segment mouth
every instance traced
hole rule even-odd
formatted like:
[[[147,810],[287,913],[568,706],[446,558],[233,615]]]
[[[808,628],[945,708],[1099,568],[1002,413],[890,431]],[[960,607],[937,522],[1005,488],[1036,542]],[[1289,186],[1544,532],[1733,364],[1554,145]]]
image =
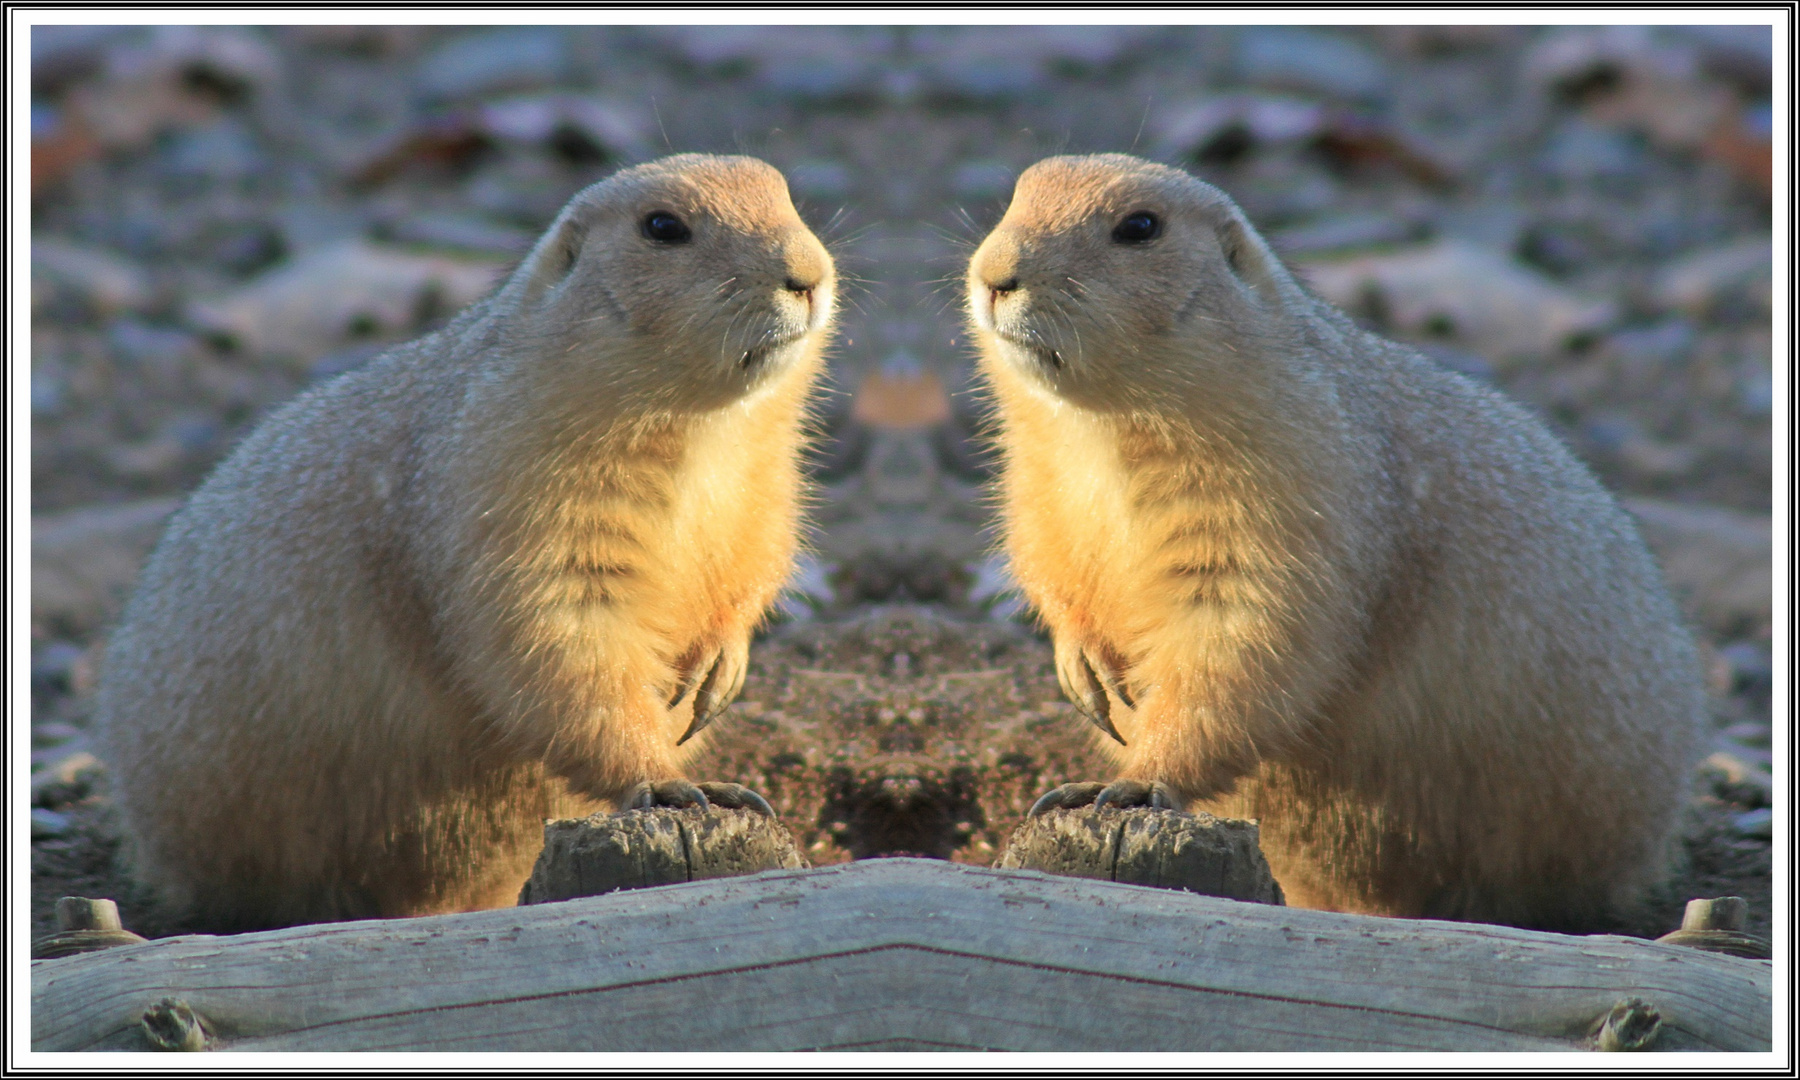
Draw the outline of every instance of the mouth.
[[[740,370],[753,371],[765,364],[771,356],[780,350],[803,340],[806,335],[802,333],[790,333],[769,338],[746,350],[739,361]]]
[[[1064,366],[1064,360],[1059,352],[1045,345],[1033,336],[1024,336],[999,332],[998,337],[1010,345],[1031,355],[1039,364],[1052,371],[1061,371]]]

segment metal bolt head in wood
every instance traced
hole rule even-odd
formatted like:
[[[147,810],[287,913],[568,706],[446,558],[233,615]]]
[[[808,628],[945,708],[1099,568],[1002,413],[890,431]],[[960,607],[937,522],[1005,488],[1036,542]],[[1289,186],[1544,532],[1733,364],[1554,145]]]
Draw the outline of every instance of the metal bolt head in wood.
[[[31,949],[31,959],[51,959],[118,946],[144,943],[147,939],[123,929],[115,902],[109,899],[92,899],[77,897],[62,897],[55,906],[58,933],[33,941]]]
[[[1753,959],[1768,959],[1771,955],[1771,945],[1766,939],[1742,931],[1747,922],[1748,904],[1740,896],[1690,900],[1686,907],[1681,928],[1657,939],[1658,943],[1678,945]]]
[[[55,912],[57,926],[60,931],[81,930],[122,930],[122,925],[116,903],[109,899],[92,899],[80,897],[62,897],[57,901]]]
[[[1748,905],[1744,898],[1733,896],[1708,899],[1694,899],[1687,902],[1681,926],[1682,930],[1721,930],[1742,931],[1747,921]]]

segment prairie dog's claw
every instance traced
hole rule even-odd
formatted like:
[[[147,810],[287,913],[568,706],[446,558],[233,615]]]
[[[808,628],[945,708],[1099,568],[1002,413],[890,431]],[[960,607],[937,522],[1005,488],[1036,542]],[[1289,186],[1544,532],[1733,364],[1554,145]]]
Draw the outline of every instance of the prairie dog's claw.
[[[1120,808],[1139,807],[1176,811],[1181,811],[1186,803],[1170,786],[1160,781],[1150,782],[1131,780],[1118,780],[1104,787],[1094,799],[1094,808],[1099,809],[1109,806]]]
[[[1079,782],[1060,785],[1041,796],[1026,813],[1028,818],[1039,816],[1051,810],[1077,808],[1091,804],[1106,785],[1095,782]]]
[[[758,793],[739,784],[726,782],[701,782],[696,785],[706,796],[712,805],[733,809],[750,809],[773,819],[777,816],[770,804]]]
[[[747,671],[748,642],[735,642],[727,644],[714,653],[708,667],[694,666],[678,685],[678,692],[670,704],[671,710],[678,705],[691,688],[693,692],[692,716],[689,725],[676,744],[682,745],[703,729],[731,703],[742,689]],[[704,669],[704,678],[698,677]]]
[[[679,808],[696,807],[705,810],[709,805],[707,796],[700,787],[685,780],[675,779],[639,784],[629,792],[624,801],[624,810],[645,810],[661,807]]]
[[[1127,743],[1112,722],[1108,688],[1114,693],[1127,708],[1136,709],[1136,702],[1124,679],[1124,663],[1111,648],[1105,645],[1092,646],[1058,641],[1056,648],[1056,664],[1059,683],[1075,708],[1101,731],[1124,747]]]

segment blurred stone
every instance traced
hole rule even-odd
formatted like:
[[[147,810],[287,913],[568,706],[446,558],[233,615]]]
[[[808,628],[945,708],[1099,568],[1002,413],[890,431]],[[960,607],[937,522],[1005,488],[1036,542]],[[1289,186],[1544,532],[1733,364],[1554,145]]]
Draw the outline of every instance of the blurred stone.
[[[204,125],[192,127],[172,133],[163,146],[161,159],[167,175],[211,182],[239,182],[267,171],[271,166],[271,161],[247,126],[235,118],[226,116]]]
[[[352,183],[361,187],[379,186],[407,174],[430,176],[457,175],[467,172],[491,150],[491,139],[478,117],[464,112],[427,116],[401,129],[349,164],[347,175]]]
[[[1772,725],[1766,722],[1748,721],[1731,725],[1720,731],[1721,735],[1735,743],[1768,751],[1772,738]]]
[[[1312,149],[1339,171],[1366,174],[1391,170],[1423,186],[1446,188],[1453,178],[1450,169],[1419,143],[1394,126],[1369,115],[1341,110],[1330,114],[1327,124],[1313,142]]]
[[[238,104],[278,81],[282,68],[278,55],[256,31],[227,27],[157,26],[142,40],[127,39],[107,52],[104,77],[71,90],[69,104],[107,149],[140,149],[164,131],[208,122],[221,106]]]
[[[1649,28],[1641,26],[1609,26],[1561,29],[1550,33],[1527,53],[1523,63],[1526,76],[1547,91],[1582,105],[1592,120],[1645,132],[1658,146],[1681,150],[1697,149],[1730,108],[1730,95],[1723,87],[1704,78],[1695,49],[1660,37]]]
[[[1480,200],[1442,208],[1433,216],[1434,233],[1443,238],[1461,241],[1473,246],[1498,252],[1515,251],[1528,219],[1527,212],[1519,205],[1504,200]]]
[[[428,99],[475,98],[503,91],[551,85],[567,75],[570,61],[566,29],[557,27],[515,27],[475,30],[449,40],[421,58],[415,71],[419,92]]]
[[[1743,836],[1758,839],[1772,839],[1772,809],[1766,807],[1748,811],[1734,816],[1732,822],[1734,830]]]
[[[385,238],[399,242],[487,255],[517,257],[529,250],[536,238],[532,233],[488,219],[484,216],[453,211],[419,213],[402,216],[387,228]]]
[[[1773,181],[1772,109],[1767,103],[1759,103],[1728,114],[1725,121],[1712,127],[1702,142],[1702,149],[1706,156],[1725,165],[1746,185],[1766,196],[1771,193]]]
[[[1276,231],[1268,238],[1276,251],[1284,257],[1316,256],[1323,253],[1388,246],[1418,239],[1418,227],[1412,223],[1383,213],[1349,213],[1330,215]]]
[[[1654,301],[1664,307],[1704,317],[1725,305],[1735,292],[1751,300],[1753,308],[1765,312],[1771,307],[1772,246],[1768,237],[1749,237],[1728,244],[1699,251],[1665,266],[1656,274],[1651,291]]]
[[[1315,138],[1324,128],[1326,116],[1322,105],[1293,98],[1254,94],[1233,94],[1200,99],[1159,110],[1154,119],[1156,155],[1166,158],[1193,158],[1204,163],[1228,164],[1253,151],[1258,145],[1290,143]]]
[[[1597,449],[1640,478],[1650,480],[1678,478],[1692,473],[1698,462],[1698,450],[1692,446],[1657,439],[1645,433],[1638,422],[1623,414],[1602,412],[1592,415],[1582,426],[1582,433]]]
[[[35,653],[30,668],[30,677],[33,693],[63,693],[86,694],[93,689],[94,671],[86,649],[69,641],[51,641]],[[33,737],[49,739],[53,732],[33,727]],[[66,739],[78,734],[78,729],[69,728],[66,733],[60,733],[60,738]]]
[[[82,166],[96,159],[102,151],[101,143],[89,125],[73,110],[55,108],[46,104],[34,104],[32,111],[32,125],[30,149],[30,185],[33,196],[62,180]]]
[[[52,746],[82,736],[83,730],[72,725],[58,721],[33,722],[31,729],[33,746]]]
[[[1562,350],[1575,336],[1599,331],[1613,320],[1616,310],[1608,301],[1584,299],[1500,253],[1453,238],[1405,250],[1333,261],[1309,261],[1300,266],[1304,277],[1327,300],[1405,334],[1454,338],[1496,361],[1542,356]]]
[[[33,236],[31,243],[31,265],[34,288],[32,297],[34,308],[49,299],[48,294],[40,296],[40,288],[67,290],[93,311],[103,316],[145,308],[151,304],[154,294],[148,273],[135,263],[117,254],[96,248],[82,246],[49,236]]]
[[[325,354],[352,337],[396,336],[418,330],[425,321],[456,311],[489,292],[507,267],[500,261],[420,254],[352,240],[307,253],[264,275],[238,291],[189,306],[190,324],[225,338],[253,353],[309,360]]]
[[[910,32],[913,54],[921,58],[919,69],[928,88],[939,94],[963,100],[992,101],[1025,95],[1048,86],[1049,79],[1061,75],[1080,74],[1120,62],[1143,43],[1151,28],[1128,26],[1039,26],[995,28],[918,28]]]
[[[478,113],[480,128],[494,138],[546,146],[575,163],[599,163],[611,160],[629,160],[651,156],[644,119],[635,108],[608,98],[574,94],[550,94],[512,97],[483,104]]]
[[[830,583],[830,575],[835,568],[821,562],[810,554],[803,553],[796,558],[794,569],[785,585],[777,606],[782,615],[791,620],[810,618],[814,613],[830,607],[835,602],[835,595]]]
[[[1741,753],[1741,746],[1729,749],[1712,751],[1700,764],[1700,772],[1711,779],[1711,787],[1715,794],[1739,805],[1768,806],[1772,797],[1773,783],[1770,773]]]
[[[1773,63],[1773,26],[1752,25],[1693,25],[1670,27],[1671,32],[1692,42],[1698,53],[1701,68],[1710,75],[1733,84],[1743,95],[1766,97],[1771,91]]]
[[[977,562],[974,568],[973,582],[969,589],[967,599],[980,608],[990,617],[1002,621],[1021,619],[1029,614],[1029,606],[1010,571],[1004,555],[989,554]]]
[[[93,76],[102,70],[108,49],[120,41],[142,35],[143,28],[126,26],[82,25],[34,25],[29,35],[31,80],[34,98],[58,94],[70,83]]]
[[[1336,34],[1292,27],[1248,27],[1239,31],[1235,61],[1239,77],[1248,83],[1273,88],[1299,90],[1339,98],[1366,98],[1378,95],[1385,86],[1385,72],[1381,61],[1361,44]]]
[[[84,746],[71,743],[48,752],[40,767],[36,767],[30,776],[29,787],[31,804],[53,807],[83,797],[87,790],[86,775],[103,769],[99,759]]]
[[[1669,581],[1689,616],[1725,638],[1767,634],[1772,614],[1772,546],[1770,517],[1710,506],[1688,505],[1640,497],[1621,499],[1622,505],[1638,520],[1646,542],[1659,559]]]
[[[1696,328],[1692,322],[1681,318],[1671,318],[1649,325],[1620,329],[1608,335],[1604,346],[1608,351],[1619,356],[1626,366],[1636,369],[1647,369],[1652,372],[1681,365],[1691,358],[1697,342]]]
[[[346,243],[361,236],[365,227],[364,215],[355,207],[333,200],[296,199],[287,201],[275,208],[275,223],[288,258],[292,259],[311,250]]]
[[[281,230],[271,221],[253,220],[234,222],[221,222],[205,231],[203,241],[207,259],[234,275],[248,275],[264,269],[288,254]]]
[[[308,46],[322,46],[354,54],[374,56],[404,55],[416,52],[435,28],[425,24],[402,25],[302,25],[284,27],[295,43]]]
[[[32,530],[31,614],[33,625],[48,628],[66,636],[84,638],[116,617],[142,563],[161,534],[164,522],[181,501],[175,498],[159,498],[121,504],[92,507],[52,515],[34,516]]]
[[[834,49],[812,52],[797,52],[770,58],[761,68],[758,82],[775,93],[800,99],[829,100],[871,93],[880,85],[879,68],[864,58]]]
[[[64,836],[70,831],[72,824],[68,816],[45,808],[33,807],[30,811],[30,837],[33,841],[41,839],[50,839]]]
[[[1728,664],[1731,675],[1731,691],[1766,698],[1772,690],[1773,673],[1770,651],[1768,644],[1747,641],[1739,641],[1725,645],[1718,650],[1720,656]]]
[[[1558,180],[1566,184],[1633,179],[1643,175],[1647,163],[1646,152],[1641,143],[1625,132],[1595,124],[1580,116],[1571,116],[1555,127],[1547,138],[1540,156],[1541,167]]]
[[[153,372],[161,380],[172,381],[178,378],[186,362],[191,359],[199,343],[193,334],[183,329],[152,324],[128,317],[114,321],[107,329],[106,338],[118,358],[129,365]]]
[[[761,88],[782,96],[814,101],[873,96],[881,91],[884,80],[883,60],[890,47],[891,31],[881,27],[769,26],[698,26],[666,29],[665,37],[687,60],[722,77],[751,76]]]

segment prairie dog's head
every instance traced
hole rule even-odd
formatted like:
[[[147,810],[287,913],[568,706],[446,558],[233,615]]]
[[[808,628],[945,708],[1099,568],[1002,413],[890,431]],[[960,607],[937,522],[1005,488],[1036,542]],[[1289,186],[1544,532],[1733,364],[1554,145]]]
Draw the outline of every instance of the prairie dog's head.
[[[967,281],[970,315],[989,362],[1008,365],[1072,402],[1101,411],[1153,409],[1221,385],[1224,376],[1291,338],[1292,317],[1307,301],[1228,196],[1179,170],[1119,154],[1047,158],[1021,173],[1008,211],[971,258]]]
[[[536,357],[561,358],[559,370],[605,368],[595,373],[613,393],[645,396],[668,408],[713,408],[737,399],[827,335],[834,308],[835,270],[829,252],[798,216],[779,170],[751,157],[681,154],[626,169],[576,195],[503,288],[500,305]]]

